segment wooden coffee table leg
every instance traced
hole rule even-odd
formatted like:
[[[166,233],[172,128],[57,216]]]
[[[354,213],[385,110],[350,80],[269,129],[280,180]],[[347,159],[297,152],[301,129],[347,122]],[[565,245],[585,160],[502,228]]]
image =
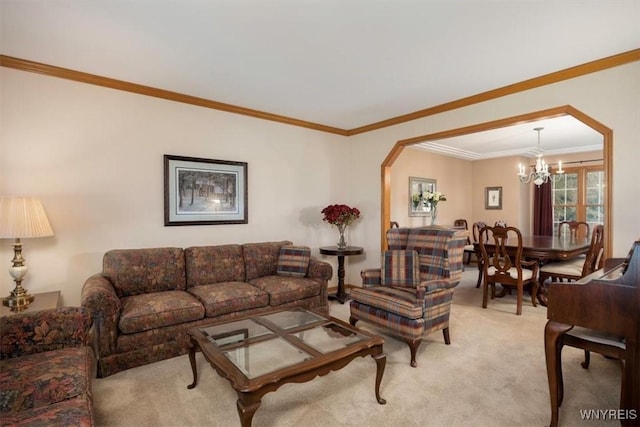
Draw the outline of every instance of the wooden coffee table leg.
[[[189,343],[189,358],[192,370],[193,376],[193,383],[189,385],[188,384],[188,389],[194,389],[197,383],[197,366],[196,362],[195,357],[197,342],[192,339],[191,339]]]
[[[376,371],[376,375],[375,390],[376,398],[379,404],[386,404],[386,400],[380,397],[380,386],[382,378],[386,364],[386,355],[383,353],[381,353],[376,355],[372,355],[372,356],[376,362],[377,367]]]
[[[250,427],[252,423],[253,416],[261,404],[260,398],[256,395],[251,394],[247,393],[237,392],[238,396],[237,405],[237,409],[240,419],[242,427]]]

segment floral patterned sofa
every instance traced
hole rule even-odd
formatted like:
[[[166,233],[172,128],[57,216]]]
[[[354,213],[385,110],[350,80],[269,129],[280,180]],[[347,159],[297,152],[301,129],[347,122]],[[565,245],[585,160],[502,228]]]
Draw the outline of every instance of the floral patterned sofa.
[[[309,247],[291,245],[291,241],[282,241],[182,248],[162,248],[111,250],[104,255],[102,272],[87,279],[82,290],[82,304],[94,318],[93,330],[99,377],[105,377],[126,369],[184,354],[188,349],[187,329],[215,321],[222,321],[246,315],[293,307],[302,307],[328,313],[327,284],[332,275],[331,264],[311,258]]]
[[[5,426],[27,425],[32,426],[90,426],[94,424],[91,388],[91,382],[95,375],[96,365],[93,353],[87,342],[91,319],[82,307],[67,307],[63,308],[22,313],[0,318],[0,425]]]

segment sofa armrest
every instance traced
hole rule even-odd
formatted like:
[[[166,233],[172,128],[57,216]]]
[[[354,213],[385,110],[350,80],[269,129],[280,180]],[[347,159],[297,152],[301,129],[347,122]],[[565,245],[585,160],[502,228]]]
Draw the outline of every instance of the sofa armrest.
[[[362,279],[362,284],[364,288],[373,286],[377,286],[381,285],[381,268],[375,269],[368,269],[362,270],[360,274]]]
[[[93,345],[95,354],[98,359],[102,357],[116,353],[116,341],[118,334],[118,323],[121,311],[121,302],[116,293],[115,289],[109,279],[100,274],[96,274],[88,278],[83,285],[81,296],[81,303],[93,320],[92,336],[91,344]]]
[[[307,277],[308,278],[314,279],[322,281],[327,282],[332,278],[333,270],[331,264],[320,260],[310,259],[308,268]]]
[[[65,308],[50,309],[32,312],[26,312],[0,318],[0,359],[16,357],[69,347],[75,347],[87,345],[88,331],[91,325],[91,318],[83,307],[63,307]]]

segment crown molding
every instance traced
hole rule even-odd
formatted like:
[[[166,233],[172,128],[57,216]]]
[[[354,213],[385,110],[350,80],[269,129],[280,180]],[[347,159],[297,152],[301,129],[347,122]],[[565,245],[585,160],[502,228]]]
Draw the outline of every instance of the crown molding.
[[[615,67],[640,60],[640,48],[629,51],[551,73],[503,87],[467,97],[443,104],[381,121],[349,130],[348,135],[350,136],[368,132],[437,114],[505,96],[581,76]]]
[[[0,66],[75,81],[104,87],[188,104],[252,117],[286,124],[320,131],[345,136],[347,135],[347,131],[342,129],[257,110],[247,108],[157,88],[78,71],[8,56],[0,55]]]
[[[639,48],[520,82],[439,105],[381,121],[349,130],[338,128],[220,102],[152,87],[96,75],[4,55],[0,55],[0,66],[109,88],[198,106],[286,124],[344,136],[352,136],[392,126],[513,94],[615,67],[640,60],[640,48]]]

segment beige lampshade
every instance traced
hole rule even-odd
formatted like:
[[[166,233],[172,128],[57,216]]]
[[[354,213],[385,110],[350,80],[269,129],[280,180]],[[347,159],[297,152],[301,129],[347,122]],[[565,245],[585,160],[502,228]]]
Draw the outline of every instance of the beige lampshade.
[[[30,197],[24,197],[2,196],[0,199],[0,238],[28,238],[52,236],[54,234],[42,205],[38,199]]]

